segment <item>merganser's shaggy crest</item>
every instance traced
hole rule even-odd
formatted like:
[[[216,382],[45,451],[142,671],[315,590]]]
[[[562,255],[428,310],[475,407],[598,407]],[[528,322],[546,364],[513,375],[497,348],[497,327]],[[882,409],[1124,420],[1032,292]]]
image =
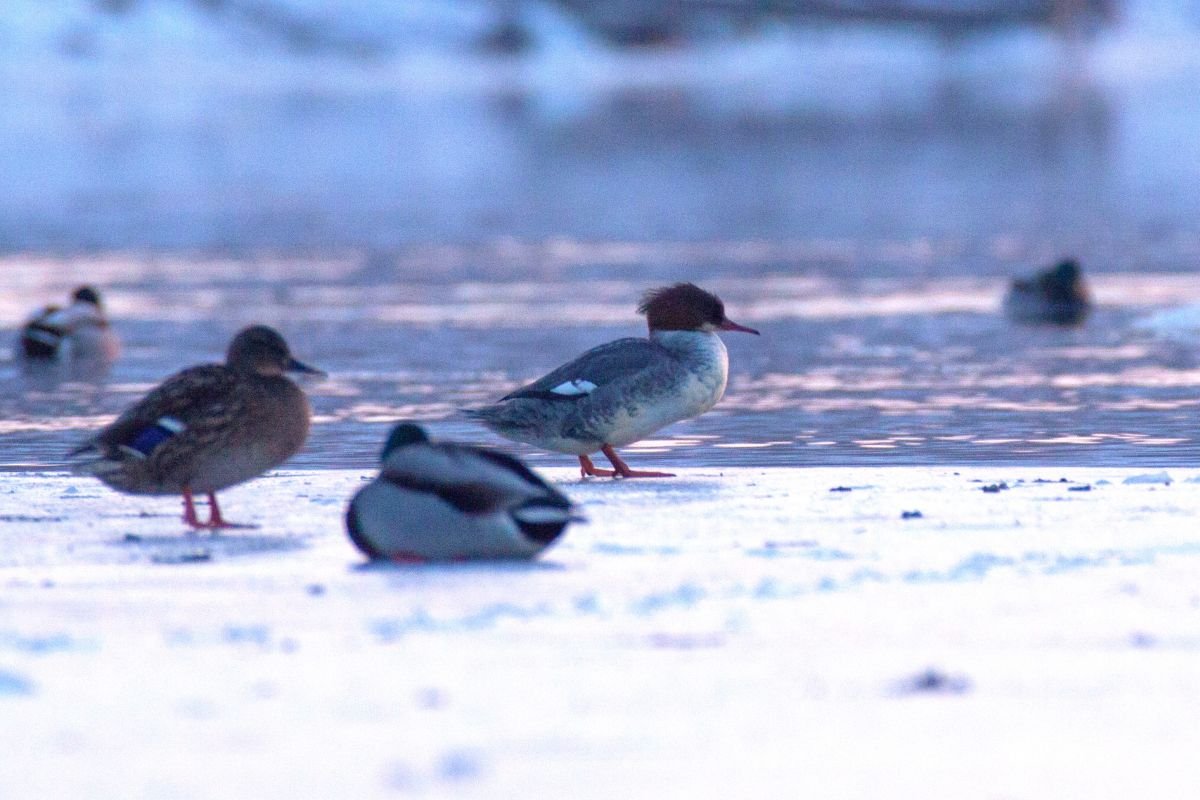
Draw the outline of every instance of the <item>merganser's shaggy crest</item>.
[[[1090,311],[1091,303],[1082,277],[1079,263],[1073,259],[1068,259],[1029,278],[1014,280],[1005,298],[1004,307],[1006,314],[1015,321],[1070,326],[1082,323]]]
[[[351,540],[368,557],[406,562],[481,559],[531,559],[556,540],[574,516],[571,501],[512,456],[464,445],[430,442],[424,430],[413,424],[396,425],[383,448],[381,474],[352,498],[345,520]]]
[[[214,493],[258,476],[289,458],[302,447],[310,426],[310,408],[304,393],[283,372],[324,374],[294,359],[281,335],[269,327],[258,325],[241,330],[231,341],[224,364],[207,364],[186,369],[169,378],[70,455],[83,457],[79,471],[93,475],[114,489],[132,494],[153,495],[182,494],[184,503],[184,522],[195,529],[238,527],[223,520]],[[211,518],[204,524],[197,517],[192,493],[207,493]]]
[[[633,443],[674,422],[703,414],[723,397],[728,371],[728,353],[716,330],[759,333],[726,318],[723,301],[689,282],[648,291],[637,310],[648,318],[649,339],[625,338],[595,348],[538,380],[511,393],[492,405],[465,412],[504,437],[552,451],[578,455],[582,475],[612,477],[672,477],[671,473],[634,471],[617,454],[614,449]],[[595,467],[588,454],[602,451],[614,468],[610,470]]]
[[[119,353],[119,340],[108,322],[99,293],[94,287],[81,286],[72,293],[71,304],[65,308],[52,305],[44,308],[25,324],[21,332],[20,353],[28,361],[48,361],[68,358],[75,361],[89,360],[111,362]]]

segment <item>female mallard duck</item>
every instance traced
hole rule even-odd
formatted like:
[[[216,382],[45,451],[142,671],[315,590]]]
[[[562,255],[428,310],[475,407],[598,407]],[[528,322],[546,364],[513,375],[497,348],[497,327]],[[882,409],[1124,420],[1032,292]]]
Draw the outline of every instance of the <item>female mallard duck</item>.
[[[1053,324],[1067,326],[1076,325],[1084,321],[1091,308],[1089,296],[1083,281],[1079,263],[1073,259],[1068,259],[1029,278],[1014,280],[1004,301],[1004,312],[1012,319],[1019,322]]]
[[[114,361],[120,351],[119,339],[109,323],[98,291],[89,285],[75,289],[68,307],[47,306],[26,323],[22,330],[20,340],[20,353],[29,362],[60,360],[107,362]]]
[[[281,335],[269,327],[258,325],[241,330],[230,343],[225,363],[196,366],[173,375],[70,455],[85,457],[80,470],[92,474],[114,489],[132,494],[155,495],[182,494],[184,505],[184,522],[196,529],[236,527],[222,518],[214,493],[258,476],[285,461],[302,447],[310,426],[310,408],[302,390],[284,375],[284,371],[324,374],[294,359]],[[206,524],[198,520],[193,501],[193,492],[207,493],[211,516]]]
[[[379,476],[355,495],[349,505],[346,521],[350,538],[362,552],[373,559],[388,559],[406,562],[481,559],[531,559],[557,539],[574,516],[571,501],[514,457],[466,445],[431,442],[422,428],[412,424],[399,424],[392,430],[382,452],[382,466]]]

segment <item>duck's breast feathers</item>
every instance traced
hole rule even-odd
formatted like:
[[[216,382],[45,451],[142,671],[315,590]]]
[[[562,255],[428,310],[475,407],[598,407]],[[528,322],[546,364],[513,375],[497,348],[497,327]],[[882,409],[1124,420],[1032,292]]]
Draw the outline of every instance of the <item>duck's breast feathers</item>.
[[[415,444],[397,450],[385,461],[380,475],[381,479],[405,489],[436,495],[461,512],[471,514],[493,513],[536,498],[569,507],[570,501],[516,459],[503,454],[464,445],[448,444]]]
[[[627,338],[614,341],[589,350],[574,360],[561,366],[540,379],[505,396],[502,400],[519,399],[536,399],[567,402],[576,401],[598,390],[632,377],[664,356],[662,347],[646,339]]]

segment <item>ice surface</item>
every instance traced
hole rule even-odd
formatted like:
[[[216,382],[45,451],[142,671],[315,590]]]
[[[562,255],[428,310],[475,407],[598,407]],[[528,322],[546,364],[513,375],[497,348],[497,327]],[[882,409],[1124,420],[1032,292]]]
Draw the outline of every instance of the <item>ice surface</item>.
[[[93,482],[54,473],[8,473],[0,489],[0,796],[76,798],[579,797],[1105,798],[1198,796],[1200,653],[1196,471],[1173,469],[1174,484],[1125,484],[1133,469],[964,467],[685,470],[678,480],[580,483],[569,470],[547,470],[589,515],[537,563],[423,568],[366,568],[342,531],[343,501],[368,474],[356,471],[284,471],[223,494],[226,516],[261,527],[214,536],[185,534],[173,500],[122,497]]]

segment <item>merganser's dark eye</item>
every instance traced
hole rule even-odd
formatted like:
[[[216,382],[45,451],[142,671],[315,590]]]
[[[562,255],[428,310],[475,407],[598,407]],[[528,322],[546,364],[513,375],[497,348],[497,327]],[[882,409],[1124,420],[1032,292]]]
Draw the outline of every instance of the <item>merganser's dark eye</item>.
[[[721,324],[725,319],[725,314],[723,302],[718,299],[714,298],[714,304],[708,320],[714,324]]]

